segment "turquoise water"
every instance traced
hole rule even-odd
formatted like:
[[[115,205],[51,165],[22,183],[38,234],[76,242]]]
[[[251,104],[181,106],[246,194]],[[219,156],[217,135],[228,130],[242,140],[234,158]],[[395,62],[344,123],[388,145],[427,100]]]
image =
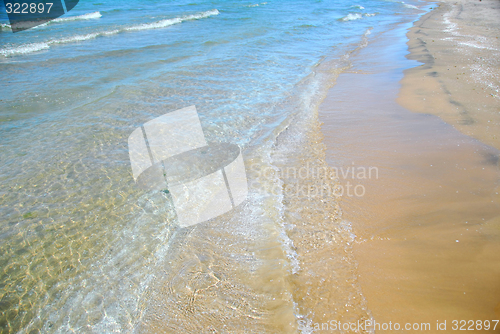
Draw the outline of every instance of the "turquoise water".
[[[255,276],[266,261],[251,249],[279,244],[285,255],[282,267],[275,269],[278,278],[296,269],[293,249],[280,234],[280,198],[266,192],[266,186],[258,183],[250,187],[250,198],[241,211],[222,216],[212,225],[206,224],[183,230],[176,225],[171,204],[161,192],[146,192],[135,187],[128,158],[127,138],[136,127],[167,112],[196,104],[207,141],[237,143],[242,149],[247,165],[273,166],[268,156],[277,130],[295,115],[309,112],[338,72],[347,66],[349,52],[365,44],[372,35],[391,28],[395,24],[413,19],[418,10],[412,5],[394,1],[196,1],[81,1],[74,10],[53,22],[15,34],[10,30],[4,13],[0,14],[0,129],[1,133],[0,192],[0,252],[1,274],[0,326],[4,332],[124,332],[151,328],[151,313],[162,313],[163,323],[172,325],[161,330],[197,332],[204,328],[224,326],[223,318],[234,332],[249,327],[259,332],[273,331],[273,316],[263,316],[271,306],[269,300],[282,299],[281,307],[299,319],[292,292],[285,288],[256,290],[244,278],[250,271]],[[160,312],[159,294],[172,305],[193,292],[181,282],[194,282],[201,284],[192,291],[203,291],[222,282],[219,293],[206,299],[200,313],[216,310],[202,321],[181,308]],[[235,295],[244,296],[247,307],[224,308]],[[256,309],[261,311],[261,317],[252,316]],[[220,306],[210,308],[209,301]]]

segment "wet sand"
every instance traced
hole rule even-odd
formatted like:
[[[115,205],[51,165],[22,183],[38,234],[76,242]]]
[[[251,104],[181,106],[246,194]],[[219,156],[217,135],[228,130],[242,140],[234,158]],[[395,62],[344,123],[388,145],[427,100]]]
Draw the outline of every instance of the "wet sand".
[[[378,323],[431,323],[431,332],[436,332],[436,321],[447,321],[447,330],[451,330],[453,320],[491,320],[500,318],[500,189],[499,152],[494,141],[478,141],[488,136],[480,130],[480,121],[469,127],[475,138],[456,130],[459,123],[447,123],[435,116],[411,111],[403,107],[416,100],[415,94],[445,101],[468,101],[460,89],[450,96],[442,91],[416,91],[411,84],[406,93],[399,95],[404,71],[408,76],[409,68],[421,65],[405,57],[408,53],[406,34],[411,25],[402,25],[380,36],[373,36],[369,45],[352,58],[353,68],[339,77],[320,108],[320,118],[327,148],[327,163],[338,168],[375,166],[379,169],[378,178],[339,177],[342,184],[364,185],[365,196],[350,196],[344,194],[341,205],[343,218],[351,222],[356,238],[353,251],[358,264],[357,273],[362,292],[373,317]],[[495,110],[499,100],[490,96],[490,103],[481,100],[487,110]],[[417,26],[434,14],[423,16]],[[469,82],[468,89],[479,88],[476,84]],[[435,103],[433,108],[439,111],[442,105]]]

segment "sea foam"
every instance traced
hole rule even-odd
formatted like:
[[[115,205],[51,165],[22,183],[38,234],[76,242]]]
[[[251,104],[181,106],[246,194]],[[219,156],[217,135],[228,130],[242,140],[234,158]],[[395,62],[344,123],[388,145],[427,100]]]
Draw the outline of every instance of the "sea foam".
[[[109,31],[98,32],[81,35],[76,35],[65,38],[49,40],[45,42],[24,44],[13,47],[0,49],[0,55],[6,56],[10,56],[18,54],[24,54],[31,53],[47,49],[49,49],[51,45],[85,41],[99,37],[109,36],[128,31],[138,31],[143,30],[163,28],[186,21],[206,18],[215,15],[219,15],[219,11],[216,9],[191,15],[158,21],[156,22],[125,27]],[[87,14],[79,16],[80,17],[94,18],[101,14],[98,12]],[[71,18],[66,18],[64,19],[68,20]]]
[[[54,22],[62,22],[80,20],[85,20],[101,18],[102,16],[102,14],[98,11],[96,12],[94,12],[81,15],[77,16],[64,17],[55,19],[47,23]]]
[[[264,3],[256,4],[248,5],[245,7],[257,7],[261,5],[265,5],[268,3],[266,2],[262,2]]]
[[[135,31],[153,29],[163,28],[186,21],[200,19],[207,18],[211,16],[218,15],[220,14],[218,10],[214,8],[214,10],[207,11],[202,13],[190,15],[186,16],[163,20],[151,23],[137,25],[125,28],[124,31]]]
[[[358,13],[351,13],[346,16],[340,19],[340,21],[350,21],[360,19],[363,17],[362,14]]]
[[[405,7],[413,9],[417,9],[419,8],[415,6],[410,4],[406,4],[405,2],[401,2]]]
[[[71,21],[83,20],[96,19],[102,17],[101,13],[98,11],[96,12],[88,13],[83,15],[58,18],[34,27],[32,28],[37,28],[46,26],[52,23],[57,23]],[[11,25],[9,24],[0,24],[0,30],[4,29],[8,30],[7,29],[11,30]],[[27,22],[26,26],[31,28],[32,24],[33,23]],[[18,24],[18,27],[22,27],[22,24]]]

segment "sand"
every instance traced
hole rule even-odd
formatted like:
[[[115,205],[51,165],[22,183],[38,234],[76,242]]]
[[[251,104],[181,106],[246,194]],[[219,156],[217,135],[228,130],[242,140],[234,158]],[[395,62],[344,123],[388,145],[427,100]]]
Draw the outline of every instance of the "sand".
[[[500,150],[500,1],[492,0],[482,1],[451,1],[441,3],[439,7],[418,21],[408,34],[408,47],[411,53],[408,57],[424,64],[407,70],[406,69],[398,102],[406,108],[415,112],[430,113],[438,116],[462,132]]]
[[[459,45],[455,49],[437,45],[453,42],[438,28],[422,31],[422,27],[432,21],[438,26],[447,18],[451,20],[457,8],[461,8],[459,32],[473,34],[488,24],[486,19],[474,26],[474,19],[481,15],[482,7],[460,3],[443,5],[421,19],[409,32],[410,59],[427,59],[425,66],[407,59],[406,35],[408,26],[401,26],[371,40],[369,46],[354,56],[352,70],[340,76],[320,107],[320,117],[327,147],[327,161],[331,167],[378,167],[378,178],[341,178],[342,184],[362,185],[365,191],[363,196],[343,196],[342,205],[343,217],[351,223],[356,236],[354,248],[359,283],[373,317],[378,323],[430,323],[432,332],[437,332],[436,325],[447,320],[447,331],[451,330],[453,320],[491,320],[500,318],[500,181],[498,141],[493,133],[498,133],[498,116],[493,117],[498,106],[498,97],[486,82],[498,70],[495,50],[479,49],[485,64],[494,64],[474,79],[464,76],[452,80],[447,68],[473,67],[474,61],[466,64]],[[448,57],[447,67],[431,60],[427,53],[439,50]],[[433,48],[419,46],[419,35],[434,41]]]

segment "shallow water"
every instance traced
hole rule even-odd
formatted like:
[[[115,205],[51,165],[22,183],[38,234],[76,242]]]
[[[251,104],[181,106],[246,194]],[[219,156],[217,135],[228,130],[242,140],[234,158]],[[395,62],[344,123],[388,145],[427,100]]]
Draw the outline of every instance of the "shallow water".
[[[320,309],[343,315],[344,300],[361,299],[351,272],[354,264],[348,245],[352,233],[337,209],[337,198],[329,197],[327,206],[320,199],[310,199],[309,212],[301,211],[306,200],[279,190],[287,180],[262,171],[290,166],[324,166],[324,156],[315,109],[338,73],[349,66],[349,52],[369,42],[369,32],[384,31],[394,24],[415,19],[418,11],[400,2],[387,1],[331,2],[258,2],[221,1],[165,3],[145,0],[138,2],[82,2],[62,19],[13,35],[4,19],[0,33],[1,114],[0,260],[2,264],[0,322],[3,332],[178,332],[225,332],[290,332],[301,330],[297,320],[310,321]],[[157,116],[196,104],[206,141],[236,143],[242,148],[249,184],[248,199],[236,209],[210,221],[187,228],[179,228],[170,198],[162,191],[143,191],[133,183],[126,140],[133,130]],[[349,306],[355,318],[369,317],[362,300]],[[321,282],[321,266],[315,264],[329,254],[325,266],[336,277]],[[324,232],[336,241],[330,246],[317,243],[317,233]],[[310,231],[295,227],[307,221]],[[327,216],[331,218],[325,226],[317,223]],[[314,289],[320,281],[323,295]],[[319,299],[327,303],[316,309]]]

